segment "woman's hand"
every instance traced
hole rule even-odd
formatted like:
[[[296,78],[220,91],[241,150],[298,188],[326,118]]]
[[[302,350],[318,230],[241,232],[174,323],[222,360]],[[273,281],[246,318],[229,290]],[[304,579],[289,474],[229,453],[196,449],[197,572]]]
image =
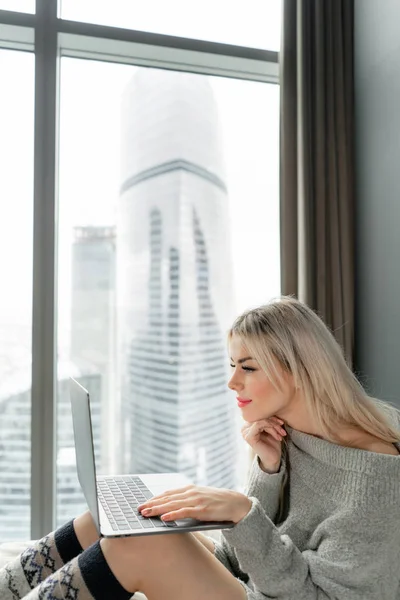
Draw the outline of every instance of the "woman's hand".
[[[281,426],[285,422],[277,417],[273,417],[250,423],[246,422],[242,428],[242,435],[244,439],[251,447],[260,459],[260,465],[263,470],[268,473],[275,473],[279,471],[282,452],[282,440],[286,433],[285,429]]]
[[[248,497],[238,492],[226,489],[189,485],[183,488],[167,491],[160,495],[154,497],[138,507],[139,512],[145,517],[154,516],[159,516],[166,521],[188,518],[192,518],[204,521],[232,521],[237,523],[245,517],[251,508],[252,504]]]

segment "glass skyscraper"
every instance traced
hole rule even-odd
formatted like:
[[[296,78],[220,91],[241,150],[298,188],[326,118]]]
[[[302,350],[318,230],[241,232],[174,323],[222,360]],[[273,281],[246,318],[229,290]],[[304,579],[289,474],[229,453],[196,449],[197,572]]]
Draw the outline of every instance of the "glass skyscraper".
[[[116,384],[116,343],[115,336],[116,332],[115,277],[116,262],[115,241],[115,226],[81,226],[74,228],[74,236],[72,250],[72,278],[70,359],[82,375],[96,374],[100,381],[100,389],[89,389],[92,401],[95,399],[101,403],[101,418],[99,443],[101,447],[101,462],[97,466],[99,471],[109,472],[115,469],[115,451],[114,447],[115,419],[114,403]]]
[[[133,78],[123,98],[122,121],[122,176],[117,225],[117,293],[119,301],[119,327],[123,428],[122,442],[124,470],[134,472],[181,471],[199,484],[235,486],[236,440],[233,399],[227,388],[227,368],[225,332],[231,318],[232,281],[229,230],[229,209],[218,110],[208,78],[198,76],[151,69],[139,69]]]

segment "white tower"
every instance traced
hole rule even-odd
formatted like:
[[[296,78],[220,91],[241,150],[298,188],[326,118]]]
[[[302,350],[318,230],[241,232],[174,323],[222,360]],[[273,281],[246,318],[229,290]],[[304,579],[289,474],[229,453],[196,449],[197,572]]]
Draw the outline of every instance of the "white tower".
[[[225,334],[231,319],[232,278],[229,233],[229,205],[224,173],[221,137],[217,108],[207,77],[150,69],[139,69],[124,94],[122,118],[122,180],[117,223],[117,285],[122,399],[121,418],[124,470],[134,472],[181,471],[199,484],[235,486],[236,443],[234,401],[226,385],[228,379]]]

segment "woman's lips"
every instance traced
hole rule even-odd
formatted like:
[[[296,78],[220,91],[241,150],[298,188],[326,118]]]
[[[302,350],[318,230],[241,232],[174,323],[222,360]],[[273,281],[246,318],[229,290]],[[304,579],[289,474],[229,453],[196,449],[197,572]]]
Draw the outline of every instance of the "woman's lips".
[[[237,396],[237,401],[239,408],[246,406],[252,402],[252,400],[242,398],[238,397]]]

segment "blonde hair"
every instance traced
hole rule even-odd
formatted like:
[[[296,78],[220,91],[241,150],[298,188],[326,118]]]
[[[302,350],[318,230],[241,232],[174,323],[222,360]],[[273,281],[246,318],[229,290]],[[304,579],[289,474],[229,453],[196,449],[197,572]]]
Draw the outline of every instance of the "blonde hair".
[[[278,390],[283,390],[283,376],[277,366],[277,362],[292,375],[295,387],[301,390],[308,408],[324,438],[330,441],[343,444],[339,434],[343,426],[355,427],[368,433],[385,442],[392,443],[400,441],[400,433],[398,413],[390,404],[371,397],[367,394],[347,364],[341,348],[325,324],[309,307],[292,297],[283,297],[266,305],[247,311],[237,318],[228,335],[237,335],[251,355],[256,360]]]

